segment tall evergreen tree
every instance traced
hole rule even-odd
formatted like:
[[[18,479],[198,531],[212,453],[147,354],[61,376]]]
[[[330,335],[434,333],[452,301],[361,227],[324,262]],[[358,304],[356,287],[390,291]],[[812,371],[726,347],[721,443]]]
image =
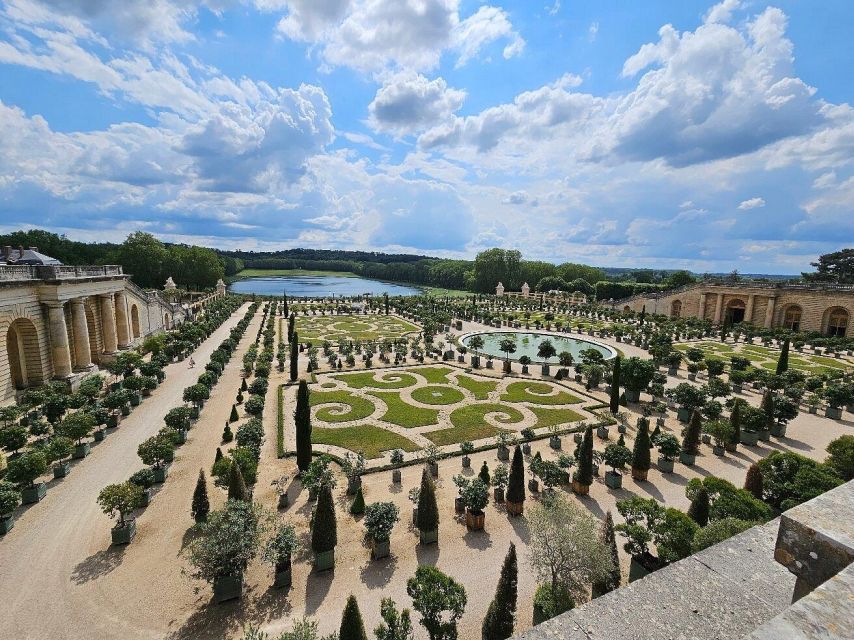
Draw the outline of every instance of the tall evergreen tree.
[[[237,411],[236,407],[233,403],[231,410],[229,421],[233,423],[238,421],[239,419],[239,415]]]
[[[698,455],[701,437],[702,425],[701,416],[699,410],[695,409],[692,414],[688,425],[685,430],[682,445],[682,451],[691,455]]]
[[[491,482],[490,474],[488,465],[486,461],[484,461],[480,469],[478,476],[488,487]]]
[[[191,514],[197,523],[206,521],[210,509],[210,505],[207,492],[206,481],[204,472],[200,469],[199,475],[192,499],[191,510]]]
[[[647,472],[651,466],[651,459],[650,450],[652,445],[649,433],[649,421],[645,418],[641,418],[634,444],[632,462],[631,464],[633,473],[638,472]]]
[[[730,421],[732,428],[732,435],[730,439],[730,443],[736,445],[740,443],[741,437],[741,400],[736,398],[730,416]]]
[[[619,588],[622,578],[619,554],[616,539],[613,518],[610,509],[606,515],[605,523],[602,529],[602,543],[609,551],[612,562],[612,568],[607,577],[601,580],[594,582],[592,591],[594,598]]]
[[[761,405],[761,408],[765,414],[765,429],[770,430],[774,423],[774,397],[771,389],[766,389],[764,393]]]
[[[439,520],[439,515],[435,492],[435,487],[432,478],[425,467],[422,471],[422,476],[419,495],[417,521],[418,530],[425,532],[430,532],[438,530]]]
[[[298,377],[298,365],[299,351],[298,334],[294,332],[290,342],[289,376],[290,382],[295,382]]]
[[[593,440],[592,427],[588,426],[584,434],[580,449],[578,464],[578,468],[575,475],[575,479],[578,483],[589,486],[593,481]]]
[[[347,599],[343,612],[338,636],[338,640],[367,640],[366,632],[363,621],[355,596],[351,594]]]
[[[783,343],[781,352],[776,367],[776,375],[781,375],[788,370],[789,364],[789,356],[790,342],[789,338],[786,338]]]
[[[311,463],[312,454],[311,437],[312,428],[311,420],[309,391],[306,380],[301,380],[298,387],[295,415],[296,447],[297,465],[300,473],[306,471]]]
[[[695,522],[702,527],[707,526],[709,518],[710,500],[708,492],[705,486],[701,484],[690,504],[687,514]]]
[[[384,309],[385,315],[389,315],[389,297],[387,293],[384,293]]]
[[[229,467],[228,492],[228,500],[250,501],[249,494],[239,464],[233,459]]]
[[[293,337],[295,333],[295,314],[291,314],[288,318],[288,326],[287,335],[288,341],[290,344],[293,340]]]
[[[763,500],[764,480],[762,471],[758,463],[753,463],[748,469],[745,480],[744,489],[748,491],[756,498],[760,500]]]
[[[517,603],[517,592],[518,572],[517,557],[515,545],[511,543],[503,564],[493,600],[490,604],[482,624],[482,640],[506,640],[512,635],[514,626]]]
[[[220,447],[217,447],[215,455],[215,463],[222,459],[223,455]]]
[[[526,495],[524,481],[524,464],[522,451],[520,446],[516,445],[509,473],[506,501],[512,503],[519,504],[524,503]]]
[[[621,359],[619,355],[615,357],[612,375],[612,380],[610,396],[610,411],[612,415],[616,415],[619,411],[619,407],[621,376]]]
[[[288,298],[286,292],[283,292],[283,310],[282,315],[285,317],[289,317],[289,313]]]
[[[245,392],[246,391],[248,390],[248,386],[246,380],[246,378],[242,378],[242,380],[240,390]]]
[[[328,484],[323,484],[320,488],[313,518],[311,543],[313,552],[317,554],[328,552],[333,550],[337,544],[337,525],[333,499],[331,489]]]

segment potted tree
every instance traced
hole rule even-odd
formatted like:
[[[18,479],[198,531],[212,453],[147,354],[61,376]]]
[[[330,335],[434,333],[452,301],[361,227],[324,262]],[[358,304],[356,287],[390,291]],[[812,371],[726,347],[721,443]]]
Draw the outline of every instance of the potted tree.
[[[499,464],[495,469],[492,476],[493,498],[496,503],[504,502],[505,488],[509,480],[509,470],[507,464]]]
[[[508,461],[510,456],[509,446],[511,439],[508,433],[502,432],[496,436],[497,456],[500,461]]]
[[[661,434],[656,440],[656,445],[659,452],[659,457],[657,461],[657,467],[663,473],[672,473],[674,469],[674,460],[679,453],[681,448],[678,440],[672,433]]]
[[[526,376],[529,372],[529,366],[531,363],[531,359],[528,355],[523,355],[519,358],[519,362],[522,366],[522,374]]]
[[[469,346],[472,350],[471,359],[472,368],[476,369],[480,367],[480,359],[479,350],[483,347],[484,343],[483,338],[479,335],[475,334],[468,341]]]
[[[300,546],[293,526],[280,523],[263,546],[262,553],[262,560],[274,568],[274,579],[273,586],[277,588],[289,588],[292,583],[292,566],[291,562],[293,554],[299,550]]]
[[[516,351],[516,341],[512,338],[508,337],[500,340],[499,345],[499,350],[505,354],[505,359],[503,365],[503,372],[507,374],[511,373],[511,366],[510,355]],[[490,362],[488,360],[487,365],[489,369]]]
[[[117,545],[129,544],[136,535],[136,526],[135,519],[127,517],[131,512],[142,505],[143,496],[141,487],[129,482],[124,482],[117,484],[112,484],[103,488],[98,496],[97,501],[103,512],[111,518],[118,517],[118,521],[111,531],[112,544]]]
[[[365,468],[365,458],[363,453],[360,452],[355,455],[348,453],[345,458],[342,470],[348,478],[347,495],[355,495],[362,485],[362,481],[361,476]]]
[[[95,425],[95,419],[91,414],[81,411],[77,411],[64,418],[57,429],[60,434],[74,441],[77,443],[72,456],[76,459],[86,458],[90,451],[90,445],[88,442],[84,443],[82,439],[89,436]]]
[[[473,443],[469,441],[465,441],[460,444],[460,451],[464,454],[462,457],[462,468],[471,468],[471,461],[470,454],[473,453],[475,448]]]
[[[403,451],[399,449],[396,449],[391,452],[390,460],[391,459],[391,464],[398,465],[402,464],[404,460],[404,456]],[[392,470],[392,481],[396,484],[400,484],[401,480],[401,472],[399,468],[397,468]]]
[[[174,443],[171,438],[164,437],[160,434],[149,438],[142,442],[138,447],[137,452],[142,462],[152,468],[156,482],[160,483],[164,482],[168,474],[169,467],[168,462],[174,454]]]
[[[622,471],[626,465],[632,460],[632,452],[626,446],[618,444],[609,444],[604,451],[603,460],[612,470],[606,472],[604,477],[606,486],[612,489],[621,489],[623,477]]]
[[[432,476],[438,478],[439,470],[438,460],[440,455],[439,447],[432,443],[423,449],[425,460]]]
[[[632,403],[637,403],[640,398],[640,393],[648,387],[656,371],[656,367],[654,361],[650,360],[646,360],[636,357],[631,357],[621,361],[620,382],[624,385],[626,401]]]
[[[670,395],[679,406],[677,413],[677,417],[680,422],[687,423],[690,419],[693,411],[704,406],[707,398],[705,390],[684,382],[679,384],[671,390]]]
[[[558,434],[559,429],[559,425],[550,425],[548,428],[550,433],[549,442],[549,446],[554,450],[560,450],[562,446],[562,442],[560,437]],[[577,438],[581,434],[576,434],[575,434]]]
[[[538,349],[538,357],[542,359],[542,363],[541,372],[543,376],[548,376],[550,373],[550,369],[548,360],[554,357],[557,353],[556,349],[551,340],[547,339],[539,344]]]
[[[320,488],[313,518],[311,530],[312,536],[312,549],[315,555],[315,568],[319,571],[326,570],[334,567],[335,561],[335,547],[337,543],[337,526],[333,500],[330,485],[324,484]]]
[[[522,445],[522,452],[526,455],[531,455],[531,448],[530,441],[535,437],[535,433],[533,429],[529,427],[521,429],[520,434],[524,441]]]
[[[49,462],[53,462],[53,474],[55,479],[66,477],[70,471],[70,457],[74,449],[74,445],[70,438],[63,436],[56,436],[50,440],[46,447],[45,452]]]
[[[155,478],[153,470],[149,468],[143,468],[131,475],[128,481],[138,486],[142,489],[142,499],[140,507],[146,507],[150,504],[152,497],[152,488],[155,482]]]
[[[417,494],[417,502],[416,525],[419,531],[419,536],[421,544],[430,544],[438,542],[438,532],[439,516],[435,493],[435,488],[432,479],[425,468],[422,472],[421,484],[420,489]]]
[[[469,481],[466,481],[462,488],[461,494],[466,510],[466,527],[472,530],[483,530],[485,519],[485,514],[483,510],[486,506],[488,502],[488,486],[481,478],[476,477]]]
[[[744,403],[739,408],[739,418],[740,425],[739,444],[747,446],[756,446],[759,438],[759,434],[765,427],[767,420],[763,410]]]
[[[0,535],[5,535],[14,527],[14,518],[13,514],[15,510],[21,502],[21,494],[14,486],[7,482],[0,481]]]
[[[775,420],[771,425],[770,431],[772,436],[780,438],[785,437],[788,422],[795,418],[799,413],[797,403],[789,397],[785,395],[778,395],[774,404],[774,416]]]
[[[371,544],[371,554],[373,559],[379,559],[387,557],[390,552],[390,537],[392,529],[399,519],[399,508],[391,502],[379,502],[370,504],[366,507],[364,521]]]
[[[573,473],[572,491],[579,495],[589,495],[589,488],[593,481],[593,442],[592,427],[588,426],[584,434],[583,440],[580,446],[580,450],[578,458],[578,469]]]
[[[651,464],[651,460],[650,451],[652,444],[649,433],[649,422],[645,417],[639,420],[638,432],[635,439],[631,464],[631,473],[634,480],[641,481],[646,481]]]
[[[39,502],[46,494],[47,488],[45,482],[36,482],[36,479],[46,471],[48,466],[47,458],[43,452],[38,450],[30,450],[9,461],[7,469],[6,480],[16,484],[21,488],[21,500],[23,504],[31,504]]]
[[[506,508],[508,513],[512,515],[519,515],[523,513],[525,496],[523,454],[518,444],[514,451],[513,459],[511,463],[508,479],[508,484],[506,500]]]
[[[713,453],[718,456],[725,456],[725,444],[732,436],[733,429],[731,423],[727,420],[720,420],[712,420],[707,422],[704,427],[704,431],[711,436],[714,441],[713,449]]]

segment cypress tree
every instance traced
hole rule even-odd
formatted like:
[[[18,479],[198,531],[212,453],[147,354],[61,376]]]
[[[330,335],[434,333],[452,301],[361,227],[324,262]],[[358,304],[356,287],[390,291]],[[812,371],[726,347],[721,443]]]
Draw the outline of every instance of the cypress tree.
[[[367,640],[366,632],[361,614],[355,597],[351,594],[348,598],[343,612],[338,637],[339,640]]]
[[[420,531],[428,532],[437,531],[439,522],[439,515],[435,492],[435,487],[432,478],[425,467],[422,471],[422,476],[418,503],[417,526]]]
[[[208,497],[204,472],[200,469],[199,475],[192,499],[191,512],[194,519],[197,523],[206,521],[210,508],[210,505]]]
[[[643,472],[650,470],[651,465],[651,457],[650,453],[651,443],[649,432],[648,419],[641,418],[634,444],[632,463],[632,472],[638,471]]]
[[[754,463],[748,469],[745,480],[744,489],[751,493],[757,499],[762,500],[763,498],[764,480],[762,471],[758,464]]]
[[[625,441],[624,434],[620,433],[617,443],[617,444],[621,446],[625,446]]]
[[[307,470],[311,462],[312,453],[311,440],[311,434],[312,428],[311,424],[309,390],[306,381],[302,380],[299,384],[297,395],[297,400],[295,414],[296,446],[297,463],[299,471],[303,472]]]
[[[769,431],[774,422],[774,398],[771,390],[766,388],[761,405],[761,407],[766,417],[765,429]]]
[[[513,503],[523,503],[525,499],[524,470],[523,454],[520,446],[516,445],[509,473],[506,501]]]
[[[736,445],[740,443],[741,433],[741,400],[736,399],[733,406],[730,416],[730,421],[732,428],[732,435],[730,439],[730,444]]]
[[[223,456],[221,449],[222,448],[217,447],[215,455],[215,459],[214,463],[218,462]]]
[[[699,450],[702,426],[701,418],[699,410],[695,409],[693,412],[683,438],[682,449],[686,454],[697,455]]]
[[[231,410],[230,417],[229,421],[232,423],[236,422],[239,420],[239,416],[235,405],[233,403]]]
[[[361,485],[358,489],[353,501],[350,507],[350,513],[353,515],[360,515],[364,514],[365,510],[365,503],[362,489]]]
[[[330,487],[325,484],[320,487],[313,521],[311,546],[315,554],[325,553],[334,549],[337,543],[337,525],[333,499]]]
[[[283,311],[282,315],[285,317],[289,317],[288,300],[286,293],[283,292]]]
[[[222,442],[227,443],[233,441],[233,434],[231,430],[230,426],[228,422],[226,422],[222,435]]]
[[[517,601],[518,564],[515,544],[511,543],[502,567],[494,598],[490,604],[482,624],[482,640],[506,640],[512,635],[514,626]]]
[[[249,494],[239,464],[233,459],[229,468],[228,493],[228,500],[234,500],[249,501]]]
[[[384,305],[385,315],[389,315],[389,298],[387,293],[384,293]]]
[[[291,382],[296,382],[298,375],[298,360],[299,354],[298,335],[294,331],[290,344],[289,377]]]
[[[293,337],[295,333],[295,315],[291,314],[288,319],[288,326],[287,335],[288,341],[290,344],[293,340]]]
[[[592,427],[587,427],[580,448],[578,467],[575,477],[576,481],[584,485],[591,485],[593,481],[593,442]]]
[[[608,550],[612,561],[612,568],[606,578],[593,584],[592,594],[594,598],[619,588],[622,578],[619,555],[616,539],[613,518],[610,509],[606,515],[605,522],[602,531],[601,541]]]
[[[480,469],[478,476],[488,487],[491,482],[489,469],[488,465],[486,461],[484,461]]]
[[[661,434],[661,429],[658,423],[657,422],[656,426],[653,431],[650,438],[650,447],[654,446],[653,445],[657,440],[657,439]]]
[[[243,378],[242,381],[240,389],[242,391],[246,391],[248,390],[248,386],[246,380],[246,378]]]
[[[610,411],[612,415],[616,415],[619,412],[620,400],[621,368],[621,359],[619,355],[615,357],[612,375],[612,380],[610,398]]]
[[[783,341],[782,350],[777,363],[776,371],[776,375],[781,375],[788,370],[789,362],[789,358],[790,340],[787,338]]]
[[[702,528],[708,524],[710,503],[708,491],[705,486],[701,484],[690,504],[687,515]]]

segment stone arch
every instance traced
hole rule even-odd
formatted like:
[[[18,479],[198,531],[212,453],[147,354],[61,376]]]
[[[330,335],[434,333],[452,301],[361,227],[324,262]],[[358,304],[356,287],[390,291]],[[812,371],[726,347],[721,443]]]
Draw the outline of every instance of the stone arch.
[[[138,308],[136,304],[131,304],[130,310],[131,330],[133,339],[139,338],[141,334],[140,327],[139,312]]]
[[[803,313],[802,308],[796,304],[788,304],[783,310],[783,315],[782,326],[787,329],[796,332],[800,330],[801,321]]]
[[[739,323],[745,320],[746,305],[744,301],[739,298],[735,298],[728,301],[726,307],[726,313],[725,315],[727,324],[731,325]]]
[[[6,348],[10,371],[12,388],[16,390],[43,383],[43,376],[38,335],[34,322],[27,318],[20,317],[11,322],[6,333]]]
[[[671,306],[670,313],[670,317],[674,318],[678,318],[681,316],[682,308],[682,301],[677,299],[672,301]]]
[[[835,337],[846,337],[848,330],[848,325],[850,321],[850,314],[845,308],[838,307],[832,307],[825,311],[823,325],[825,335]]]

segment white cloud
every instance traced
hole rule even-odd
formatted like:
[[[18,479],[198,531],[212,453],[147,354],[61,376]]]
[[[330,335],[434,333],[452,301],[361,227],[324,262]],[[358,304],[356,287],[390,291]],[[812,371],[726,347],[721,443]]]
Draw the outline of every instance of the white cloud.
[[[704,18],[704,23],[727,23],[731,20],[733,12],[741,8],[742,4],[741,0],[723,0],[723,1],[711,7],[706,14]]]
[[[595,41],[598,34],[599,28],[599,21],[594,21],[589,25],[588,30],[588,41],[593,42]]]
[[[403,72],[387,79],[384,85],[378,90],[374,99],[368,107],[370,125],[374,130],[402,135],[410,134],[438,124],[449,119],[462,105],[466,95],[464,91],[448,87],[444,79],[440,78],[429,80],[422,75],[411,72]]]
[[[738,210],[748,210],[757,208],[761,208],[765,206],[766,202],[763,198],[759,197],[755,197],[742,201],[738,206]]]

